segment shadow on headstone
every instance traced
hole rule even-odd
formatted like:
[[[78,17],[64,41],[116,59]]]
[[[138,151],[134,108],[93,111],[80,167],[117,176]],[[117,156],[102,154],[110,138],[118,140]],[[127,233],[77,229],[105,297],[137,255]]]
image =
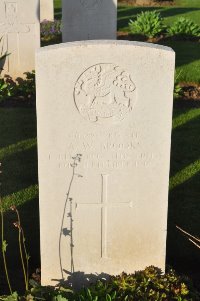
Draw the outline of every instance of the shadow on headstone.
[[[87,287],[98,280],[108,280],[110,276],[109,274],[103,273],[99,274],[95,274],[91,273],[92,274],[87,274],[83,272],[79,271],[72,273],[66,270],[63,270],[64,272],[68,277],[68,279],[66,280],[59,279],[61,280],[56,279],[52,279],[52,281],[57,281],[57,284],[62,287],[70,287],[76,290],[79,290],[84,287]]]

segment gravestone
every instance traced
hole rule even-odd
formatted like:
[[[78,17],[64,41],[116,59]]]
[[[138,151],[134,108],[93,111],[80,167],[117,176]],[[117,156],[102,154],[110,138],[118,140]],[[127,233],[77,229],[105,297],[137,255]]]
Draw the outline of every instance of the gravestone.
[[[63,42],[76,41],[84,40],[105,39],[116,39],[116,34],[117,30],[116,26],[117,22],[117,0],[62,0],[62,36]]]
[[[24,72],[31,71],[35,69],[35,49],[40,47],[40,35],[39,12],[39,0],[17,0],[13,1],[7,0],[0,0],[0,37],[2,37],[1,49],[4,53],[6,51],[11,54],[7,58],[4,67],[4,74],[8,74],[15,78],[19,76],[22,76]]]
[[[53,0],[40,0],[40,21],[46,20],[53,21],[54,19],[54,4]]]
[[[55,284],[61,279],[68,279],[68,283],[79,283],[109,274],[118,274],[123,271],[130,273],[153,264],[165,270],[165,256],[167,221],[168,192],[173,91],[174,73],[174,52],[170,48],[146,43],[119,41],[84,41],[46,47],[38,51],[36,56],[37,88],[37,116],[40,206],[41,252],[42,284]]]

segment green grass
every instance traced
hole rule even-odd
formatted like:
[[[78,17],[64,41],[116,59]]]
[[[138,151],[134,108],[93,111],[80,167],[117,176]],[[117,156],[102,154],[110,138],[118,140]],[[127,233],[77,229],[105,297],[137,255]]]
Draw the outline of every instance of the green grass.
[[[37,171],[36,122],[36,115],[34,109],[16,108],[7,108],[9,109],[0,108],[0,118],[1,122],[0,133],[0,162],[2,162],[1,170],[2,170],[1,180],[2,184],[1,189],[1,193],[3,201],[5,213],[5,234],[8,245],[8,253],[10,273],[13,273],[12,281],[15,291],[21,285],[17,280],[22,278],[22,271],[18,269],[19,267],[19,256],[17,240],[17,231],[13,224],[16,220],[15,214],[9,209],[11,205],[15,204],[19,209],[21,215],[21,219],[27,240],[28,248],[30,251],[31,256],[30,265],[33,267],[39,267],[39,229],[38,188]],[[0,257],[0,269],[2,270],[2,263]],[[0,292],[2,286],[0,274]]]
[[[200,262],[200,254],[198,249],[193,245],[175,229],[175,225],[178,225],[187,231],[194,235],[200,236],[199,228],[200,212],[200,159],[199,144],[200,146],[200,108],[192,108],[185,109],[180,106],[174,110],[172,141],[171,166],[170,180],[169,203],[168,239],[167,248],[168,262],[171,263],[180,270],[184,271],[186,273],[191,270],[198,272],[198,266]]]
[[[164,24],[168,25],[172,24],[176,19],[182,16],[192,19],[195,22],[200,25],[200,2],[199,0],[193,1],[187,0],[189,1],[176,1],[176,5],[167,7],[168,6],[160,7],[136,7],[125,5],[119,5],[118,10],[118,30],[121,31],[128,31],[128,24],[130,19],[134,20],[136,18],[137,14],[141,13],[143,11],[155,10],[159,12],[164,19]]]
[[[55,18],[57,19],[61,19],[61,0],[54,0],[54,8]]]
[[[14,109],[0,108],[0,118],[2,122],[0,130],[0,157],[3,164],[2,167],[3,172],[2,181],[3,197],[6,221],[6,238],[8,241],[8,250],[9,266],[12,273],[18,268],[17,262],[19,259],[19,255],[17,247],[17,230],[12,226],[16,218],[9,208],[13,203],[18,206],[27,239],[28,247],[31,257],[31,266],[36,268],[40,266],[39,259],[39,221],[38,198],[37,167],[36,132],[36,118],[34,109],[12,108]],[[176,224],[180,226],[195,235],[199,235],[200,205],[199,199],[200,195],[200,155],[199,151],[200,139],[200,108],[181,108],[177,100],[174,111],[173,122],[172,147],[169,204],[168,238],[167,247],[167,263],[187,273],[186,262],[190,264],[190,268],[197,269],[197,262],[200,262],[199,251],[194,248],[175,228]],[[18,282],[15,282],[15,290],[17,288]]]
[[[187,41],[170,41],[172,42],[168,42],[162,43],[165,45],[170,47],[175,51],[176,55],[176,68],[177,74],[181,74],[179,76],[179,81],[182,82],[193,82],[200,83],[200,43],[191,42]]]

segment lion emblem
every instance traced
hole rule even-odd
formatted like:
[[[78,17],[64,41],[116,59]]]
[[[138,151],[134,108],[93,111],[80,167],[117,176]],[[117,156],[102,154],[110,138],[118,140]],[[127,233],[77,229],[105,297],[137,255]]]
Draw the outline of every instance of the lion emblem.
[[[123,120],[128,113],[132,111],[135,100],[135,94],[134,92],[136,88],[132,80],[130,75],[118,66],[113,64],[98,64],[87,69],[78,79],[75,85],[74,92],[74,98],[76,106],[81,115],[86,119],[92,122],[103,122],[109,119],[113,121],[118,121]]]

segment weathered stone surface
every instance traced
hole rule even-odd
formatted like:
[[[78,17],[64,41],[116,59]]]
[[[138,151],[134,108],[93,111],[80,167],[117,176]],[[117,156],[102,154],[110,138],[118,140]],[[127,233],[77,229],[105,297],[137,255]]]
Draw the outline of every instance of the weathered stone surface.
[[[46,20],[53,21],[54,19],[54,1],[52,0],[40,0],[40,19],[41,21]]]
[[[42,284],[56,284],[55,279],[67,278],[72,273],[68,281],[82,283],[87,277],[91,279],[95,275],[118,274],[124,271],[129,273],[153,265],[165,269],[165,252],[167,221],[168,189],[174,73],[174,53],[170,48],[145,43],[110,41],[89,41],[63,44],[44,48],[37,52],[37,107],[40,210]],[[76,154],[81,154],[81,162],[77,159]]]
[[[63,22],[62,32],[63,42],[74,41],[86,40],[101,39],[116,39],[116,35],[117,13],[117,0],[62,0],[62,24]]]
[[[15,77],[22,76],[24,72],[28,71],[32,71],[35,67],[35,49],[40,46],[40,35],[39,12],[39,0],[17,0],[13,1],[5,0],[0,0],[0,37],[3,37],[2,42],[2,48],[3,52],[8,50],[9,55],[4,66],[4,74],[8,74],[15,78]]]

